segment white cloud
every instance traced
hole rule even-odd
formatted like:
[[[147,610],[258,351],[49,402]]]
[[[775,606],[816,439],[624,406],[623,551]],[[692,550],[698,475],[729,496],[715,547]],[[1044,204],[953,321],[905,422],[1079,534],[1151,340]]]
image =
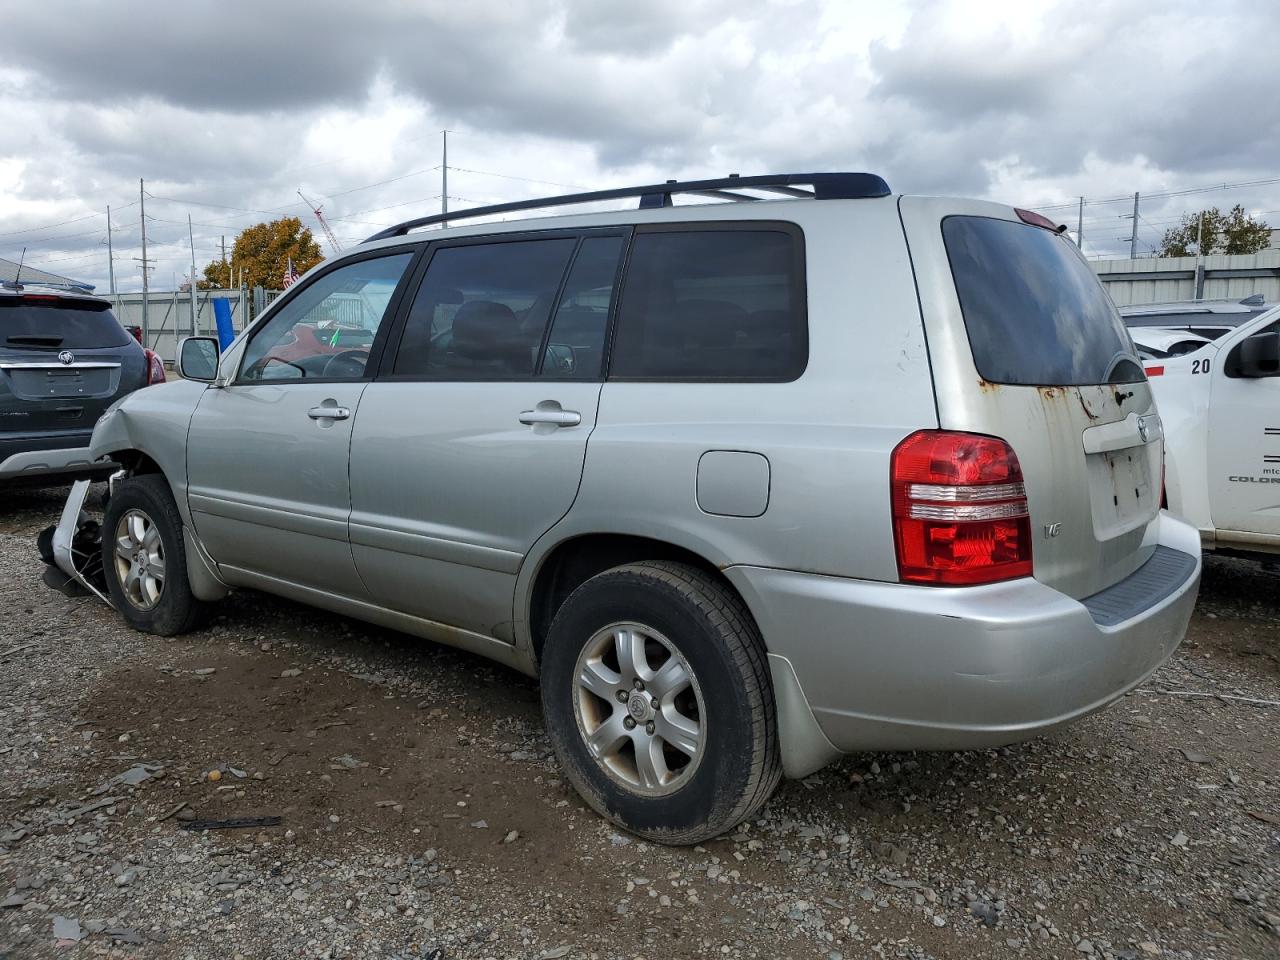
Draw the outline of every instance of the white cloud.
[[[314,221],[294,191],[314,193],[345,243],[439,205],[439,130],[451,129],[451,206],[632,182],[771,170],[872,169],[898,190],[985,196],[1025,204],[1049,201],[1054,215],[1075,224],[1071,201],[1270,177],[1280,148],[1280,104],[1261,90],[1265,64],[1251,43],[1276,32],[1280,9],[1233,0],[1209,8],[1194,0],[1152,5],[1129,0],[1101,5],[1049,0],[974,4],[957,0],[906,0],[870,5],[827,0],[781,0],[749,5],[719,0],[659,0],[648,4],[579,0],[471,0],[467,3],[366,0],[356,8],[341,2],[192,3],[181,17],[159,17],[141,0],[59,9],[26,4],[8,11],[0,68],[0,256],[16,256],[25,242],[30,262],[106,285],[105,205],[116,210],[117,274],[123,289],[137,288],[137,180],[146,177],[158,284],[187,269],[186,216],[194,219],[198,262],[214,259],[221,235],[282,212]],[[1144,202],[1141,234],[1148,245],[1185,208],[1238,201],[1255,210],[1280,209],[1276,184],[1252,189]],[[1122,203],[1086,207],[1086,233],[1099,253],[1122,249]],[[227,23],[241,24],[234,43],[223,42]]]

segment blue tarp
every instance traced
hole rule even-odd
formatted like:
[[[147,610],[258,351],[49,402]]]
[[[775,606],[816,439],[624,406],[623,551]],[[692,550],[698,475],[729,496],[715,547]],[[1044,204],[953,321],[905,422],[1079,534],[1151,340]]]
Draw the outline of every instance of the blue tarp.
[[[216,298],[213,303],[220,351],[225,351],[234,338],[235,334],[232,322],[232,312],[231,303],[228,299]]]

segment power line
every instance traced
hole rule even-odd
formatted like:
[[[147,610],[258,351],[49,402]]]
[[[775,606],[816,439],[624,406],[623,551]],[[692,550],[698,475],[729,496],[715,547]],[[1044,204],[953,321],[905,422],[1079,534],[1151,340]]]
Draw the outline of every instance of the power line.
[[[23,245],[30,246],[39,245],[47,243],[55,243],[62,240],[99,234],[105,234],[105,228],[99,228],[91,230],[66,234],[51,237],[47,237],[21,241]]]
[[[1229,183],[1225,183],[1142,194],[1143,199],[1160,199],[1255,186],[1270,185],[1280,183],[1280,177],[1275,177]],[[1108,204],[1132,201],[1132,194],[1102,199],[1084,199],[1085,206]],[[1067,202],[1034,204],[1033,208],[1039,210],[1050,210],[1076,207],[1080,201],[1074,200]]]
[[[0,232],[0,237],[14,236],[33,232],[37,232],[87,220],[106,215],[100,212],[95,212],[83,216],[57,222],[6,232]],[[116,209],[125,209],[139,202],[135,200],[121,205]]]
[[[555,186],[568,189],[582,190],[586,191],[592,189],[591,187],[577,184],[570,184],[504,174],[496,172],[457,167],[450,164],[449,169],[455,171],[494,177],[511,180],[531,183]]]
[[[97,217],[103,217],[104,213],[95,213],[62,221],[55,223],[8,232],[0,233],[0,237],[5,237],[40,231],[79,222]]]
[[[352,188],[335,193],[321,194],[327,199],[333,199],[353,193],[396,182],[440,170],[440,164],[436,166],[380,181]]]

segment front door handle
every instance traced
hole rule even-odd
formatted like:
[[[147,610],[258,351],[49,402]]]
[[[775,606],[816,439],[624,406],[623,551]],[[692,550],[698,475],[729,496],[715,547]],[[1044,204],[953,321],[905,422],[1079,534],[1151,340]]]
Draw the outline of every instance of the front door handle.
[[[351,415],[351,409],[335,405],[329,405],[323,404],[312,408],[307,411],[308,417],[314,420],[347,420]]]
[[[538,405],[536,409],[523,411],[519,416],[519,422],[528,425],[548,424],[558,427],[570,427],[580,425],[582,421],[581,414],[576,411],[561,409],[558,403],[551,401],[544,401]]]

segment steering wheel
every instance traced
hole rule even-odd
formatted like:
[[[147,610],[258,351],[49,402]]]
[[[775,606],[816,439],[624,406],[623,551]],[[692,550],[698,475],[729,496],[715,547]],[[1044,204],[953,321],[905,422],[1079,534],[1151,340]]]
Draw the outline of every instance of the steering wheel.
[[[348,350],[335,354],[325,362],[321,375],[324,378],[342,379],[347,378],[357,378],[363,376],[369,355],[367,351],[359,350]]]

